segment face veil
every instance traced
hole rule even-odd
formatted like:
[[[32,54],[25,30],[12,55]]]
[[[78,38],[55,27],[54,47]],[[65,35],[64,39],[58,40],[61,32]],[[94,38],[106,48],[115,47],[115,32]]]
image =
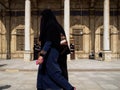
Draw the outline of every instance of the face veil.
[[[58,23],[55,16],[51,10],[49,9],[45,9],[43,12],[42,10],[41,17],[42,15],[41,20],[40,31],[40,35],[39,39],[40,41],[44,39],[45,37],[45,33],[46,33],[48,29],[47,30],[47,26],[53,22]]]

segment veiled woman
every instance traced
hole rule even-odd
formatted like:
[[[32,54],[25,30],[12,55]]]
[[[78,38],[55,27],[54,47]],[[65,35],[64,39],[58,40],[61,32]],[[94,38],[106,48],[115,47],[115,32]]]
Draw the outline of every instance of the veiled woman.
[[[59,54],[60,50],[60,43],[61,39],[60,34],[60,27],[54,15],[51,10],[47,9],[42,12],[41,24],[40,29],[40,33],[41,49],[42,49],[39,55],[38,60],[39,67],[38,71],[37,84],[37,90],[63,90],[61,89],[68,90],[75,90],[73,86],[68,82],[62,74],[62,72],[58,63],[58,59],[60,52]]]

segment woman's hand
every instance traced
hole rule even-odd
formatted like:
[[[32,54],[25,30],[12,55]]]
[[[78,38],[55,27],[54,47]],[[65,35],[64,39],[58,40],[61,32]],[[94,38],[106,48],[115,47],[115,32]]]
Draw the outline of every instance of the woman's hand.
[[[67,41],[65,39],[61,41],[60,44],[61,45],[67,45]]]
[[[42,62],[44,61],[42,56],[39,56],[37,61],[36,62],[37,65],[40,64],[44,63]]]
[[[75,86],[74,89],[75,90],[76,90]]]

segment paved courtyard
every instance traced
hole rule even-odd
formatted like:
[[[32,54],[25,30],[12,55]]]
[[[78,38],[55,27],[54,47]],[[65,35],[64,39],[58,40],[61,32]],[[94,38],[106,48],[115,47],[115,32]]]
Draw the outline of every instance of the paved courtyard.
[[[77,89],[78,90],[120,90],[120,60],[109,62],[100,61],[94,60],[86,60],[82,59],[84,60],[78,60],[68,61],[69,76],[69,80],[71,84],[75,86]],[[0,90],[36,90],[36,82],[37,70],[37,66],[35,65],[35,61],[26,62],[21,60],[1,60],[0,63]]]

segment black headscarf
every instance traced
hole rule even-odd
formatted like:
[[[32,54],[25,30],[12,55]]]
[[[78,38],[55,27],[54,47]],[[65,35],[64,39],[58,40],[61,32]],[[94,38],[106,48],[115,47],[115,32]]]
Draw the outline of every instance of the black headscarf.
[[[59,38],[60,35],[59,30],[60,32],[60,28],[54,14],[53,13],[50,9],[44,9],[46,10],[42,11],[41,16],[42,14],[40,29],[40,35],[39,39],[41,42],[41,49],[43,47],[46,41],[52,41],[52,43],[51,47],[53,47],[57,49],[57,51],[60,45],[59,41],[60,43],[60,36]],[[46,68],[47,57],[48,59],[49,50],[44,58],[44,61],[42,65],[42,71],[44,75]]]
[[[48,29],[47,30],[48,23],[49,25],[52,21],[57,25],[58,25],[60,32],[62,32],[65,36],[65,33],[62,27],[58,22],[53,12],[49,9],[44,9],[46,10],[42,11],[41,15],[42,15],[40,29],[40,35],[39,39],[40,41],[44,39],[45,37],[45,35]]]
[[[46,10],[42,11],[41,16],[42,14],[40,29],[40,35],[39,39],[41,42],[41,48],[44,46],[45,42],[50,40],[51,42],[52,40],[52,47],[56,48],[59,52],[60,50],[60,38],[61,40],[60,35],[61,33],[65,35],[64,29],[62,27],[58,22],[53,12],[49,9],[44,9]],[[43,63],[42,70],[43,68],[43,72],[44,74],[46,67],[45,69],[46,65],[46,62],[48,61],[45,60]],[[46,59],[47,58],[48,55],[46,55]]]
[[[40,35],[39,39],[40,41],[44,39],[45,37],[45,33],[46,33],[48,29],[47,30],[47,25],[52,21],[56,22],[57,24],[57,21],[55,17],[55,16],[50,9],[44,9],[46,10],[42,11],[41,15],[42,15],[40,29]]]

